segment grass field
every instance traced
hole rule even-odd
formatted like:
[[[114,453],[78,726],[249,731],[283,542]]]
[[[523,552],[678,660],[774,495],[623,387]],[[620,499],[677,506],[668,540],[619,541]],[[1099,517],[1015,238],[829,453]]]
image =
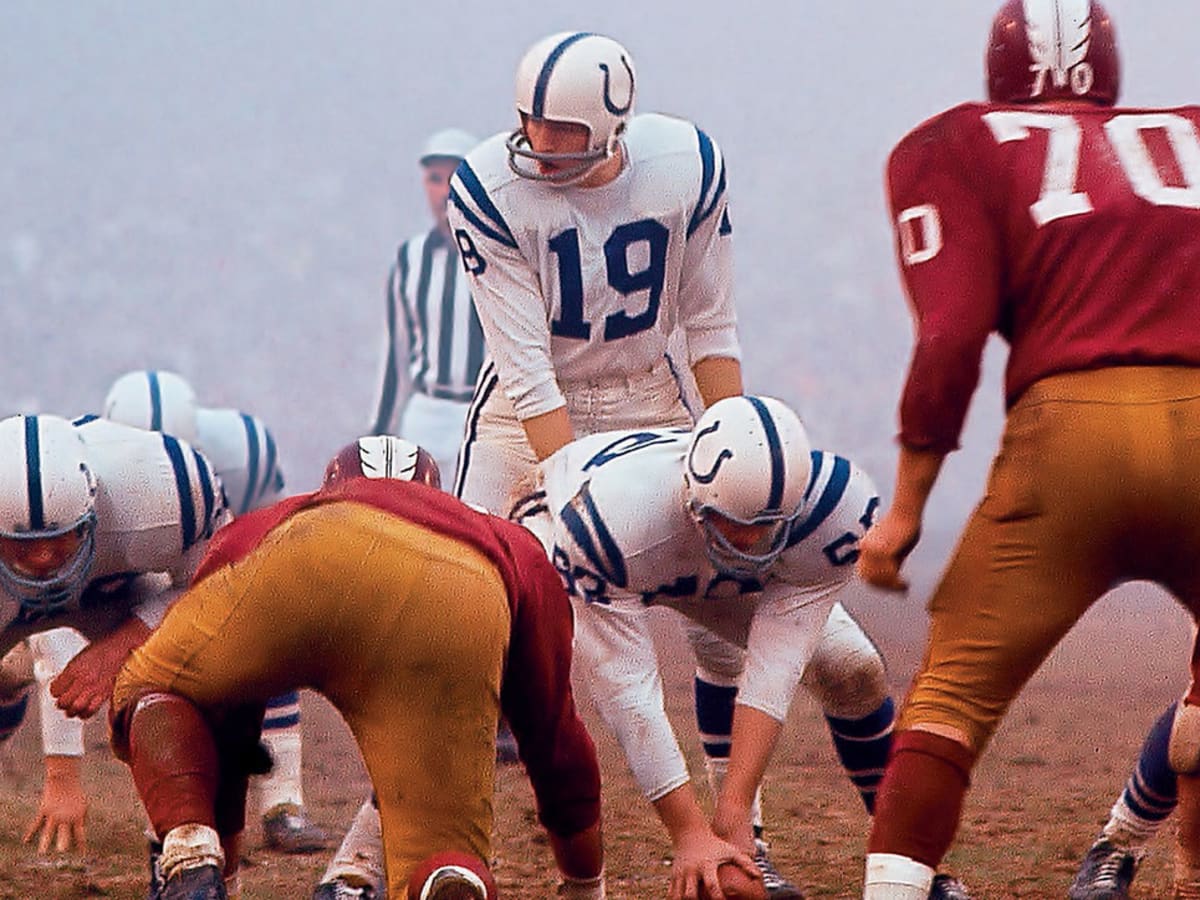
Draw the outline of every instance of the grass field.
[[[1101,602],[1048,662],[1016,705],[975,774],[959,838],[945,867],[964,879],[978,898],[1061,898],[1125,778],[1148,726],[1186,684],[1190,631],[1187,617],[1161,595],[1128,587]],[[89,724],[85,777],[91,799],[88,855],[40,858],[19,839],[35,809],[41,782],[37,729],[30,722],[0,754],[0,898],[143,898],[146,886],[142,817],[125,768],[108,755],[103,722]],[[859,897],[867,817],[836,762],[820,710],[803,694],[797,700],[766,786],[765,811],[777,865],[814,898]],[[585,712],[601,753],[605,782],[605,820],[609,898],[616,900],[665,897],[670,855],[667,839],[633,785],[617,748],[585,703]],[[317,695],[305,695],[305,788],[314,817],[332,830],[344,829],[369,787],[354,745],[338,715]],[[536,900],[553,896],[554,874],[548,845],[534,819],[531,792],[520,768],[506,767],[497,776],[496,873],[504,898]],[[251,814],[243,882],[243,898],[307,898],[324,865],[324,857],[282,857],[261,850],[257,816]],[[896,598],[865,598],[855,608],[888,657],[899,697],[920,651],[918,602]],[[703,772],[690,718],[690,670],[683,654],[674,653],[667,668],[668,702],[695,772]],[[1158,838],[1135,883],[1134,896],[1159,899],[1170,895],[1171,828]],[[658,638],[672,647],[680,640],[676,626],[664,619]]]

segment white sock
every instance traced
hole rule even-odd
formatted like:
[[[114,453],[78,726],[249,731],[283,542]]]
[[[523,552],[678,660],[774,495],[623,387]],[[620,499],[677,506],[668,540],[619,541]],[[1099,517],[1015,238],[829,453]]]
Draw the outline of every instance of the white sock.
[[[872,853],[867,856],[863,900],[927,900],[935,872],[932,868],[909,858],[895,854]]]
[[[386,885],[380,819],[379,812],[368,798],[360,808],[321,880],[323,884],[339,878],[357,886],[372,885],[380,894]]]
[[[301,760],[302,748],[299,724],[282,730],[264,732],[262,738],[270,753],[273,763],[271,772],[261,778],[260,789],[260,808],[264,815],[279,805],[290,804],[303,807],[301,783]]]
[[[715,757],[705,756],[706,771],[714,805],[719,797],[728,766],[729,761],[727,757]],[[760,785],[756,790],[751,809],[751,825],[757,833],[762,831],[763,826],[762,809],[762,790]]]

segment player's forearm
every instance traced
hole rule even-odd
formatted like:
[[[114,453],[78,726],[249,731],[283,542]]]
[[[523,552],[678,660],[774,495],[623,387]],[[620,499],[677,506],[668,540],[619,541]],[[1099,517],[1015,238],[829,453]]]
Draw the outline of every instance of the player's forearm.
[[[926,504],[938,477],[945,455],[941,452],[912,449],[901,445],[898,461],[896,483],[889,513],[909,521],[921,522]]]
[[[553,410],[524,420],[522,424],[531,448],[539,461],[543,460],[574,439],[573,429],[565,406],[561,406]]]
[[[740,363],[738,359],[728,357],[712,356],[697,361],[692,368],[697,387],[706,407],[728,397],[741,395],[743,391],[743,383]]]
[[[674,845],[678,845],[687,834],[710,831],[709,825],[699,805],[690,781],[669,792],[653,802],[656,812],[666,828]]]
[[[750,813],[755,795],[782,729],[782,723],[758,709],[739,704],[735,708],[731,740],[731,752],[727,770],[716,805],[713,823],[714,833],[736,844],[740,844],[743,833],[748,837],[751,824]],[[748,851],[753,848],[742,846]]]

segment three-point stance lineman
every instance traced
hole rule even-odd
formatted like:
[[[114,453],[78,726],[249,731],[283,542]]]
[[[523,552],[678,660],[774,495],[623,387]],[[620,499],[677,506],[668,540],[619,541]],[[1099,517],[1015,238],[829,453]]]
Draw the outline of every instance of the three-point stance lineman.
[[[599,880],[602,869],[598,766],[593,746],[577,714],[570,689],[571,609],[558,577],[533,535],[512,523],[474,511],[442,491],[412,481],[362,475],[388,468],[364,465],[356,472],[339,464],[323,488],[242,516],[219,534],[191,586],[149,641],[129,658],[117,681],[112,702],[114,748],[128,761],[148,815],[162,839],[163,900],[217,900],[226,896],[221,870],[235,871],[248,772],[264,701],[283,691],[304,686],[320,691],[335,705],[355,735],[376,791],[383,828],[389,896],[401,899],[419,862],[447,850],[490,860],[495,732],[501,705],[517,738],[563,879]],[[358,458],[363,441],[394,442],[397,438],[363,438],[349,456]]]
[[[852,577],[857,541],[872,520],[880,501],[868,476],[844,458],[812,449],[798,417],[783,404],[770,398],[740,397],[719,401],[702,416],[693,431],[652,429],[594,434],[573,443],[543,463],[541,485],[514,512],[541,537],[575,601],[577,669],[590,684],[601,713],[621,743],[637,781],[669,830],[675,851],[674,891],[693,889],[699,880],[713,893],[718,862],[732,858],[747,867],[754,854],[758,788],[797,686],[803,681],[825,708],[839,753],[869,809],[890,741],[892,707],[880,654],[835,597]],[[665,712],[654,647],[648,630],[647,606],[673,607],[689,619],[688,633],[698,664],[698,720],[707,747],[724,744],[714,781],[717,809],[711,825],[700,811],[681,752]],[[737,695],[731,722],[712,715],[705,692]]]

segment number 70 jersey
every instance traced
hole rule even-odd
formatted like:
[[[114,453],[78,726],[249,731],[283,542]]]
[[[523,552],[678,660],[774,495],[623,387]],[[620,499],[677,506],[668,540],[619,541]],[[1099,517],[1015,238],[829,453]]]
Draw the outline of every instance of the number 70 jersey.
[[[646,430],[600,433],[572,442],[542,464],[542,489],[519,503],[513,515],[538,535],[572,595],[588,603],[662,605],[685,609],[689,604],[779,596],[790,604],[808,597],[827,597],[852,576],[859,538],[873,522],[880,500],[869,476],[846,459],[823,451],[813,451],[813,474],[800,514],[792,527],[788,545],[762,582],[732,579],[717,573],[706,556],[704,541],[687,508],[683,458],[691,442],[689,430]]]

